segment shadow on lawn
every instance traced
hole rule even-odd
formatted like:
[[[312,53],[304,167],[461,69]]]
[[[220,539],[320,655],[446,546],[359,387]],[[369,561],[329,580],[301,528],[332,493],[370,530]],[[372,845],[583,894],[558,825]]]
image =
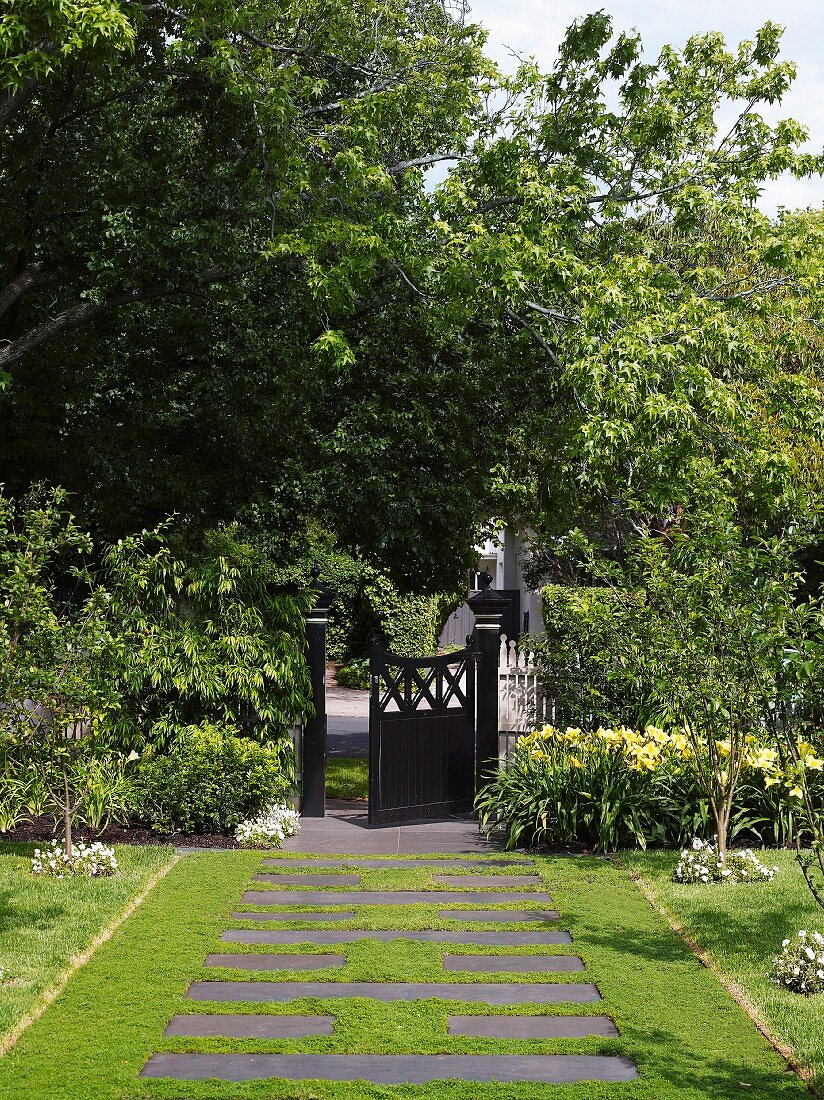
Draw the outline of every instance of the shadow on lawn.
[[[751,1061],[744,1058],[738,1061],[731,1057],[719,1057],[709,1050],[703,1059],[698,1048],[686,1049],[678,1035],[659,1026],[643,1029],[639,1037],[647,1048],[645,1056],[637,1055],[630,1041],[625,1052],[635,1059],[642,1079],[652,1076],[670,1084],[672,1092],[662,1087],[662,1096],[694,1095],[710,1097],[714,1100],[730,1097],[740,1098],[743,1092],[762,1098],[811,1095],[809,1090],[776,1051],[766,1050],[758,1068],[754,1068]],[[771,1061],[774,1068],[768,1068]]]

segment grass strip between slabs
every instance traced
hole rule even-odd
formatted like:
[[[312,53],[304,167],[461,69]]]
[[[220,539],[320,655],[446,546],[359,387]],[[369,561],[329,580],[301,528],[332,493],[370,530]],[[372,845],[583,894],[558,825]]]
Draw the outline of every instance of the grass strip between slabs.
[[[604,999],[594,1004],[520,1006],[486,1011],[483,1005],[441,1001],[377,1003],[367,999],[325,1000],[316,995],[286,1004],[200,1004],[184,998],[189,981],[217,975],[202,966],[208,952],[225,950],[219,935],[233,923],[227,918],[261,862],[258,854],[204,852],[179,861],[146,901],[71,981],[49,1010],[28,1031],[0,1067],[1,1100],[189,1100],[364,1100],[391,1096],[411,1100],[500,1100],[500,1085],[457,1082],[392,1087],[355,1083],[257,1081],[239,1084],[138,1079],[139,1071],[153,1051],[325,1053],[514,1054],[567,1053],[623,1054],[636,1061],[641,1079],[625,1084],[507,1084],[506,1100],[686,1100],[740,1098],[743,1093],[768,1099],[806,1094],[803,1084],[661,916],[651,908],[626,871],[606,861],[584,857],[535,860],[563,916],[557,926],[572,931],[568,953],[582,956],[587,968],[576,980],[596,983]],[[333,1014],[336,1019],[333,1035],[279,1040],[163,1038],[164,1027],[175,1012]],[[617,1021],[620,1037],[520,1040],[447,1036],[447,1015],[607,1014]],[[400,982],[438,972],[440,950],[431,944],[365,942],[337,950],[348,956],[347,971]],[[435,907],[369,906],[358,911],[358,926],[406,928],[444,927]],[[425,870],[391,873],[391,884],[413,890],[427,880]]]

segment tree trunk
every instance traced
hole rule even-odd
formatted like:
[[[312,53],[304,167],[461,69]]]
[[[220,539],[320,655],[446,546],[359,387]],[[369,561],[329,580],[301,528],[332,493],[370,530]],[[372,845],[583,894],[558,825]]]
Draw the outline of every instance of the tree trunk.
[[[63,804],[65,851],[69,863],[73,862],[72,829],[72,821],[68,778],[65,763],[62,767],[64,802]]]
[[[714,810],[714,817],[716,828],[716,842],[719,856],[719,860],[724,867],[726,864],[728,836],[728,813],[724,811],[720,811]]]

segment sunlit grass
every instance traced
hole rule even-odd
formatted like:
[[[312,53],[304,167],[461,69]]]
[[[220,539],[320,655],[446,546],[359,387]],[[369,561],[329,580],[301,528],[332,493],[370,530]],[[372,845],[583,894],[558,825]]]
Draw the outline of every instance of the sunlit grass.
[[[351,800],[368,798],[368,760],[364,758],[340,757],[327,757],[326,784],[326,796],[331,799],[340,799]]]
[[[793,1048],[800,1063],[820,1076],[824,1075],[824,995],[805,997],[778,987],[768,979],[772,960],[781,948],[782,939],[793,936],[799,929],[824,931],[824,912],[814,903],[792,853],[785,851],[758,852],[762,863],[780,868],[772,882],[734,885],[686,886],[671,881],[678,854],[655,852],[623,855],[622,862],[644,878],[654,895],[684,928],[688,935],[707,951],[720,972],[741,988],[775,1034]]]
[[[86,951],[98,933],[118,917],[153,875],[171,861],[172,853],[169,848],[117,846],[116,851],[121,870],[116,876],[93,879],[79,877],[60,880],[33,876],[29,871],[34,844],[1,843],[0,848],[0,967],[4,974],[0,1000],[0,1036],[8,1033],[35,1005],[42,994],[54,986],[69,967],[74,957]]]

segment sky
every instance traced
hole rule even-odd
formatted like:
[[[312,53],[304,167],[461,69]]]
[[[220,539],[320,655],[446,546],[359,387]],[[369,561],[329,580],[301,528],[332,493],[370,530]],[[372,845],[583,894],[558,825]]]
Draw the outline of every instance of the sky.
[[[820,151],[824,148],[824,0],[677,0],[519,0],[470,0],[469,19],[488,28],[487,52],[503,66],[514,67],[511,50],[526,56],[534,55],[541,67],[549,68],[566,27],[576,19],[600,7],[611,13],[616,31],[637,29],[644,44],[645,60],[654,60],[663,45],[681,46],[692,34],[721,30],[729,44],[752,38],[756,30],[769,19],[785,27],[781,56],[796,62],[798,69],[796,82],[779,107],[761,112],[771,121],[792,116],[810,130],[809,152]],[[780,205],[790,208],[809,205],[820,206],[824,199],[824,182],[821,178],[800,181],[787,177],[766,185],[760,206],[772,215]]]

